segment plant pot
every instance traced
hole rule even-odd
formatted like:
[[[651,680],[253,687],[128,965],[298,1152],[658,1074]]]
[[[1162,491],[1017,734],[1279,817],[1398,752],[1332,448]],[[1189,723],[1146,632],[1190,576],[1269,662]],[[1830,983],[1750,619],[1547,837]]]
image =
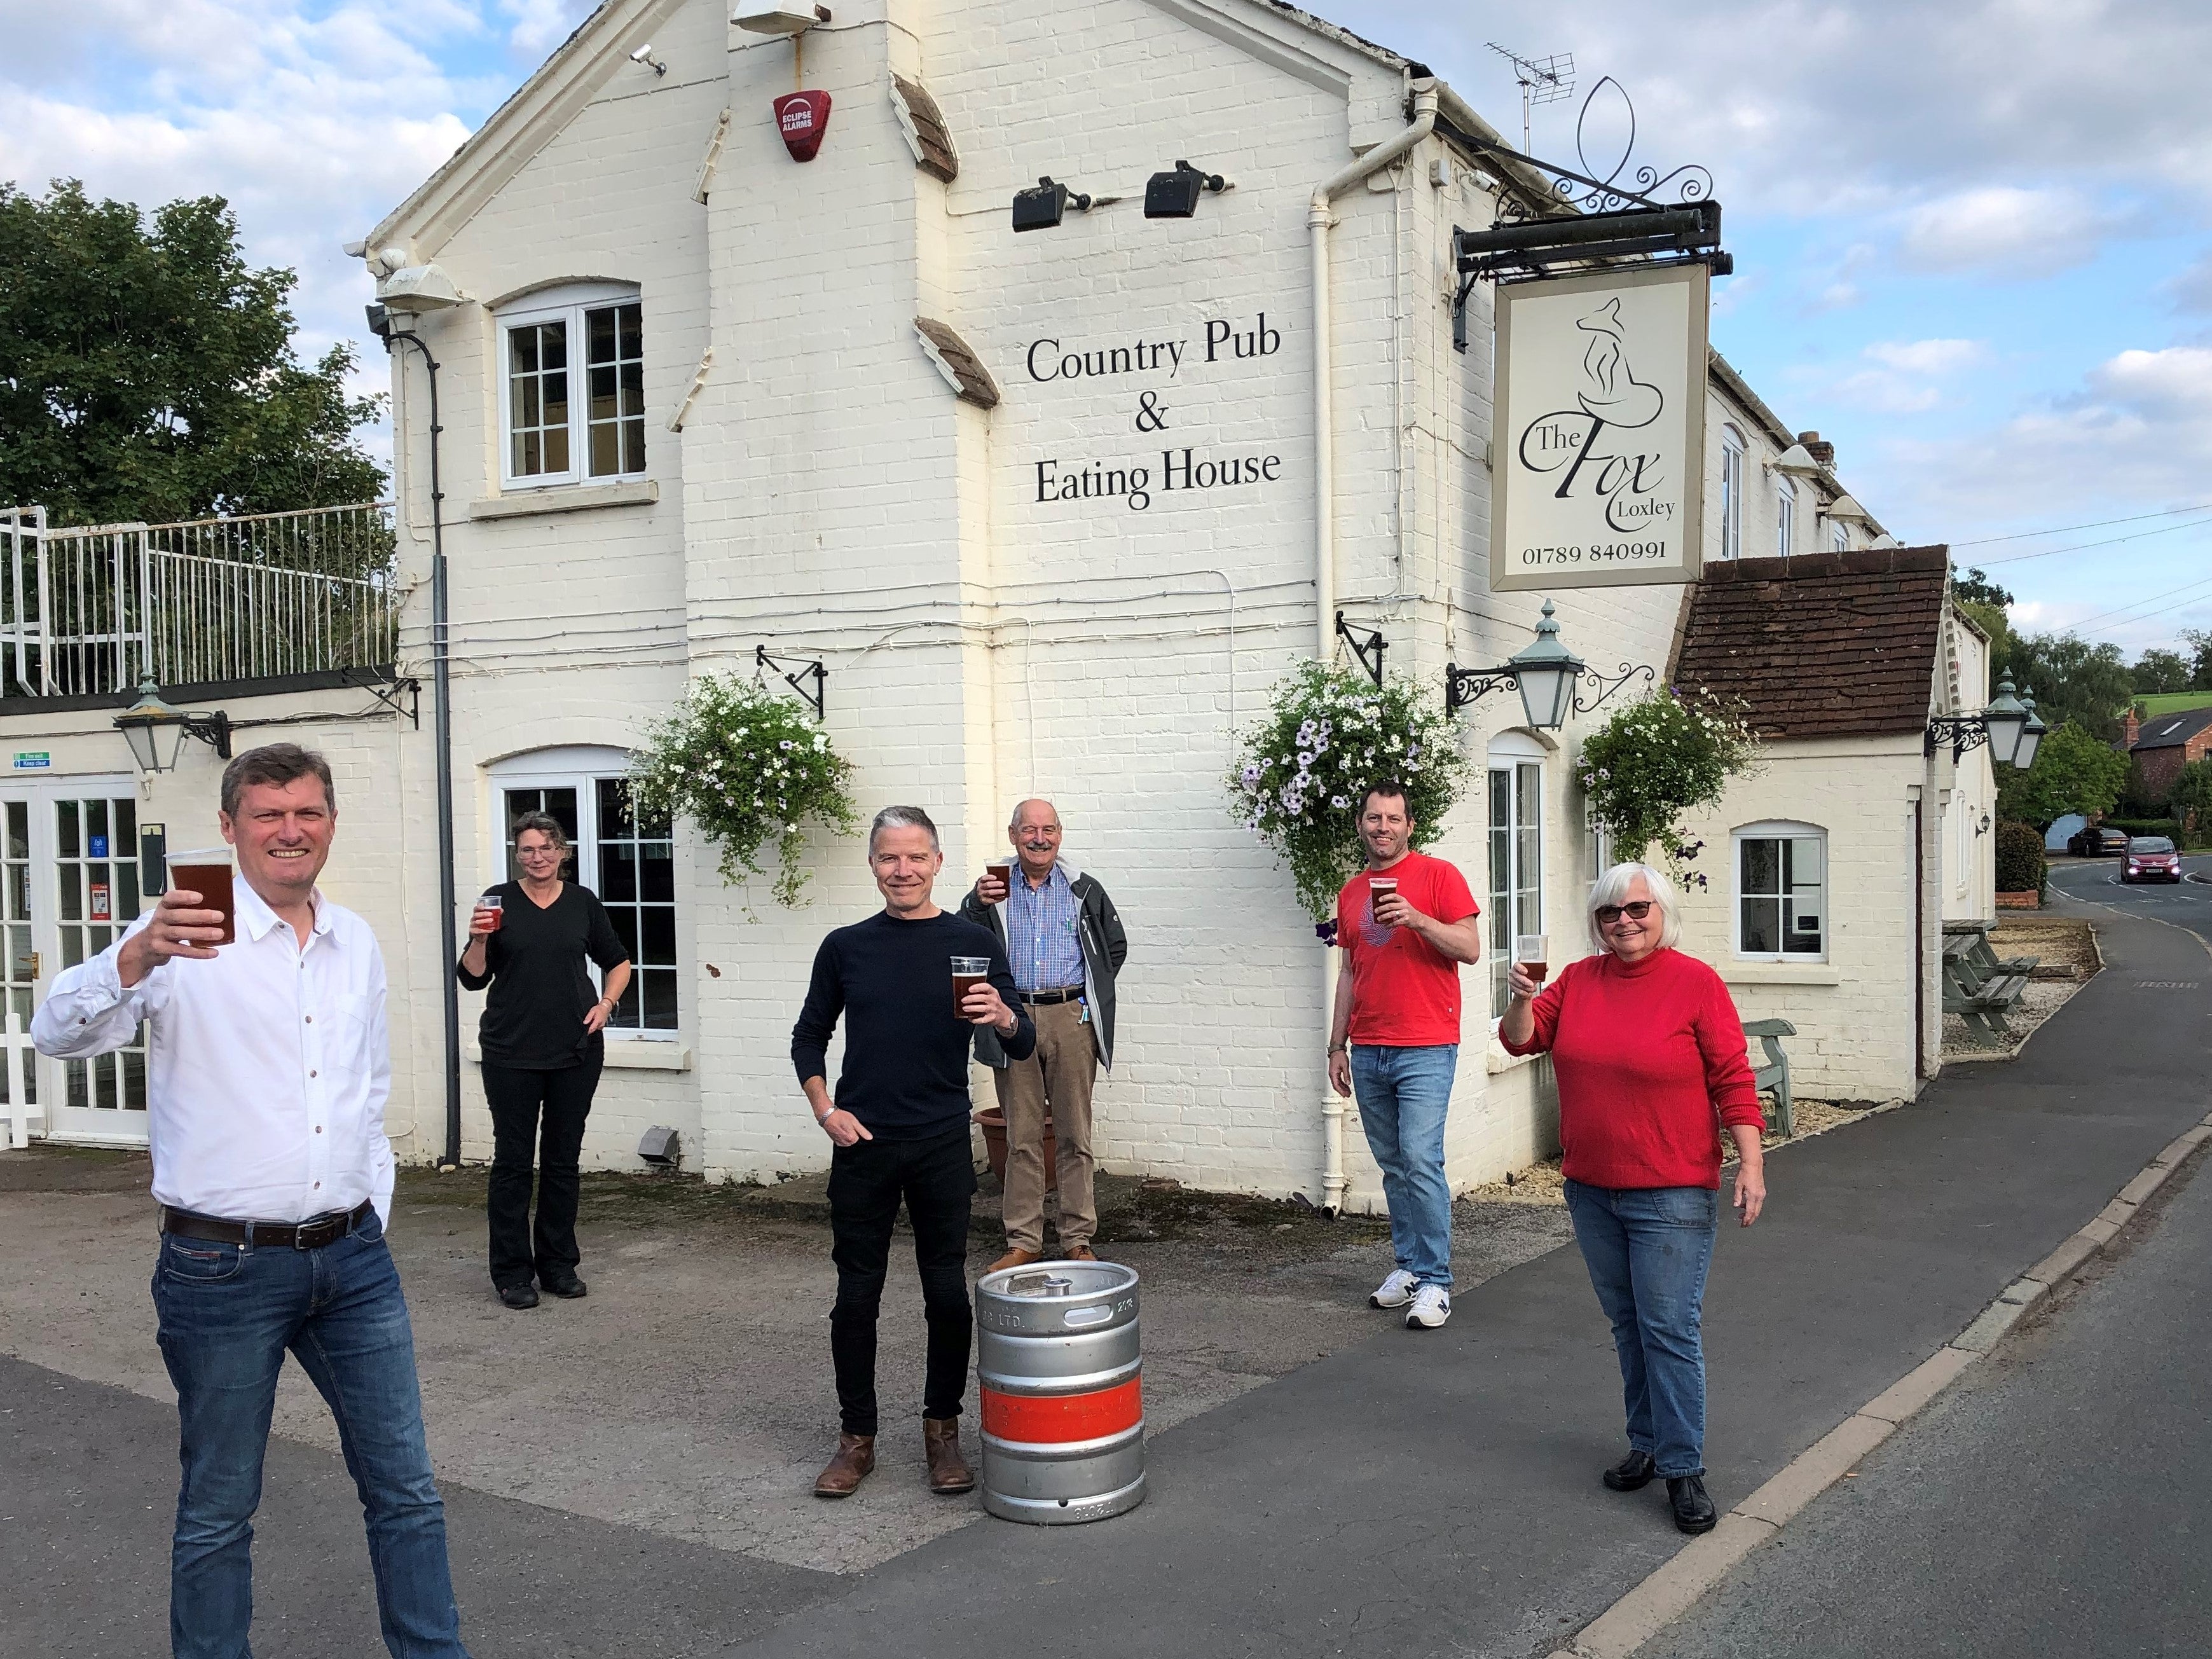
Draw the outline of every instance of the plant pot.
[[[994,1176],[1004,1187],[1008,1161],[1008,1133],[1003,1110],[994,1107],[979,1110],[974,1117],[984,1137],[988,1164]],[[1044,1122],[1042,1146],[1047,1191],[1057,1190],[1056,1148],[1053,1122],[1048,1115]]]
[[[2019,892],[1997,892],[1995,896],[1996,904],[2000,908],[2021,909],[2037,909],[2041,908],[2040,894],[2037,890],[2031,890]]]

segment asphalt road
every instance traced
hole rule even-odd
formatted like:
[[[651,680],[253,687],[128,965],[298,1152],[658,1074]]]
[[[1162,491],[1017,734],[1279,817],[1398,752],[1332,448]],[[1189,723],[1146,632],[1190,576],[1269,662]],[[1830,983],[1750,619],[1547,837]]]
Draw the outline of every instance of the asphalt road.
[[[2119,878],[2119,859],[2072,860],[2051,865],[2051,881],[2063,895],[2131,915],[2153,918],[2183,927],[2212,943],[2212,855],[2199,854],[2184,858],[2185,880],[2179,884],[2124,884]]]
[[[2212,1328],[2212,1181],[2202,1153],[2114,1257],[2105,1257],[2057,1301],[1819,1499],[1637,1659],[1792,1659],[1792,1656],[1881,1655],[1887,1659],[2058,1659],[2205,1654],[2212,1632],[2212,1374],[2203,1351]]]

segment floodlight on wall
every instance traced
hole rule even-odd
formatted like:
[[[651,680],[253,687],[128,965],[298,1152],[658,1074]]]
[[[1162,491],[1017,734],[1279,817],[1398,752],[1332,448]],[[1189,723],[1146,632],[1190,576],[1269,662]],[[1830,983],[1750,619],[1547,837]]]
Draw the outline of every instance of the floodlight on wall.
[[[1156,173],[1148,179],[1143,212],[1146,218],[1188,218],[1193,216],[1202,193],[1218,193],[1233,187],[1231,182],[1219,173],[1209,173],[1182,159],[1177,159],[1172,170]]]
[[[446,271],[433,263],[397,270],[379,282],[376,291],[376,300],[392,313],[416,313],[446,308],[461,304],[463,297]]]
[[[831,20],[830,9],[820,5],[787,5],[750,8],[741,5],[731,16],[735,26],[749,32],[769,35],[796,35]]]
[[[1551,600],[1546,599],[1533,642],[1498,669],[1463,669],[1447,664],[1445,709],[1452,713],[1503,687],[1512,686],[1520,691],[1526,724],[1534,730],[1558,730],[1564,724],[1573,706],[1577,684],[1586,666],[1562,642]]]
[[[1036,186],[1018,191],[1013,198],[1012,211],[1012,229],[1018,232],[1059,226],[1069,205],[1081,211],[1089,210],[1094,200],[1089,194],[1072,191],[1067,185],[1042,175]]]
[[[149,775],[175,769],[184,739],[188,736],[208,744],[221,759],[231,759],[230,720],[222,710],[206,716],[190,715],[162,700],[150,676],[140,683],[138,700],[113,722],[125,736],[137,769]]]

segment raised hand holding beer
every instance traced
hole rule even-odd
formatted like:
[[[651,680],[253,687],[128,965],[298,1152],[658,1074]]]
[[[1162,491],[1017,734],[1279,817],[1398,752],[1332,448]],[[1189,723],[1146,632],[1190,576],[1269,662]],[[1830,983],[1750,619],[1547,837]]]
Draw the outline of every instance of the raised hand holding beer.
[[[131,937],[118,954],[117,963],[119,980],[125,988],[138,983],[159,966],[173,958],[214,959],[218,953],[216,948],[231,932],[227,911],[206,908],[204,896],[194,889],[173,889],[160,896],[147,926]]]

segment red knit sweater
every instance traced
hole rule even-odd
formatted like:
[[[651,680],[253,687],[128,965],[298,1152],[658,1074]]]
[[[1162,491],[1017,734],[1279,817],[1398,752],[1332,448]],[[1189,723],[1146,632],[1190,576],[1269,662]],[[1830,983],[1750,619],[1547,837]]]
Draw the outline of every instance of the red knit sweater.
[[[1557,1075],[1564,1175],[1588,1185],[1616,1188],[1718,1186],[1721,1162],[1720,1125],[1759,1125],[1763,1121],[1739,1015],[1724,983],[1710,965],[1671,949],[1662,949],[1630,966],[1608,953],[1574,961],[1533,1002],[1534,1029],[1527,1044],[1504,1043],[1514,1054],[1551,1053]]]

